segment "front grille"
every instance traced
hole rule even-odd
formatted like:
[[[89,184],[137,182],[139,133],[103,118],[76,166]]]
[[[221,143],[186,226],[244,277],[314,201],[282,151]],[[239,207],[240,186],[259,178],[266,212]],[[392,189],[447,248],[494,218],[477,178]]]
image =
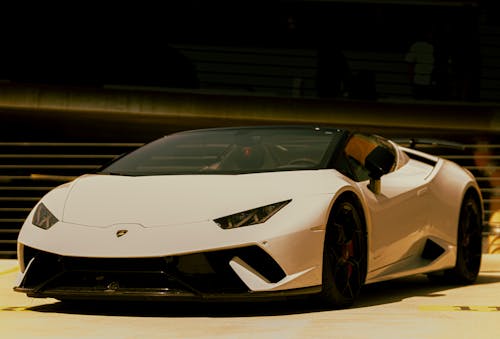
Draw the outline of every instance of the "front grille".
[[[56,291],[71,291],[104,292],[109,291],[145,293],[153,292],[160,293],[164,292],[195,295],[229,293],[242,294],[249,290],[229,266],[230,260],[236,256],[241,258],[254,268],[271,282],[277,282],[286,275],[276,262],[265,252],[256,246],[235,249],[176,256],[149,258],[90,258],[59,256],[54,254],[38,251],[25,246],[23,250],[26,262],[34,258],[25,279],[20,287],[31,291],[35,294],[39,292]]]

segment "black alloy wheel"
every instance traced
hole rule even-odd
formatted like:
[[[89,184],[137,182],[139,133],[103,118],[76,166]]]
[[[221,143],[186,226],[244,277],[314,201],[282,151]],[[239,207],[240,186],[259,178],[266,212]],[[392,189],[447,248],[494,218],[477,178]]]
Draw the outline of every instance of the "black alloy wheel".
[[[323,281],[321,297],[327,305],[336,308],[342,308],[351,306],[358,295],[365,279],[367,262],[366,255],[366,235],[364,230],[362,218],[356,207],[349,200],[343,200],[337,202],[334,206],[326,232],[325,238],[323,258]]]
[[[456,267],[445,272],[445,275],[452,283],[467,284],[473,283],[477,278],[480,269],[482,252],[482,213],[477,199],[469,193],[465,198],[462,204],[458,226],[457,247],[457,252]]]

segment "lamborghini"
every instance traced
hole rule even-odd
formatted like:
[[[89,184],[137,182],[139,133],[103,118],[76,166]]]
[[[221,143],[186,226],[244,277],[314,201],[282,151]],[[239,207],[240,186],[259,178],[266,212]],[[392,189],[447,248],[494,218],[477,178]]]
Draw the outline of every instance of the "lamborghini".
[[[453,162],[406,147],[380,136],[334,128],[309,126],[256,126],[204,129],[174,133],[149,143],[115,160],[94,173],[84,175],[49,192],[37,203],[23,225],[18,238],[18,256],[20,271],[14,290],[30,297],[49,297],[61,300],[169,300],[174,301],[235,300],[264,300],[297,296],[313,296],[336,308],[349,307],[356,300],[363,285],[411,275],[424,274],[458,284],[470,284],[476,280],[481,262],[483,205],[479,187],[471,173]]]

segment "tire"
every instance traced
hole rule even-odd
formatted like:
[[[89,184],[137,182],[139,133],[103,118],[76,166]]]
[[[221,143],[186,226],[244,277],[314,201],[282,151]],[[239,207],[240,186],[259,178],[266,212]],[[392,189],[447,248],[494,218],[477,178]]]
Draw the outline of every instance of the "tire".
[[[460,284],[470,284],[476,281],[480,269],[482,252],[482,211],[478,201],[472,194],[468,194],[465,198],[461,207],[458,227],[457,244],[457,255],[455,268],[445,271],[445,276],[449,282]]]
[[[364,230],[363,218],[354,204],[347,200],[341,200],[334,204],[325,236],[323,256],[322,285],[322,291],[320,296],[323,303],[332,308],[345,308],[351,306],[358,295],[365,280],[367,263],[366,252],[366,234]]]

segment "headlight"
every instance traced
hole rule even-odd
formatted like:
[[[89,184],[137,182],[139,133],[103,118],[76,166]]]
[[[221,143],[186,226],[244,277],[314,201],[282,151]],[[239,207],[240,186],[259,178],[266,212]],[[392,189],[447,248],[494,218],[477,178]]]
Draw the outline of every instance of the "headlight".
[[[59,221],[48,209],[43,203],[40,203],[36,209],[33,218],[32,222],[34,225],[46,230],[53,226],[53,225]]]
[[[241,212],[231,215],[220,218],[214,220],[221,228],[226,229],[230,229],[247,226],[263,223],[270,218],[291,201],[292,200],[287,200],[280,202],[276,203],[253,209]]]

